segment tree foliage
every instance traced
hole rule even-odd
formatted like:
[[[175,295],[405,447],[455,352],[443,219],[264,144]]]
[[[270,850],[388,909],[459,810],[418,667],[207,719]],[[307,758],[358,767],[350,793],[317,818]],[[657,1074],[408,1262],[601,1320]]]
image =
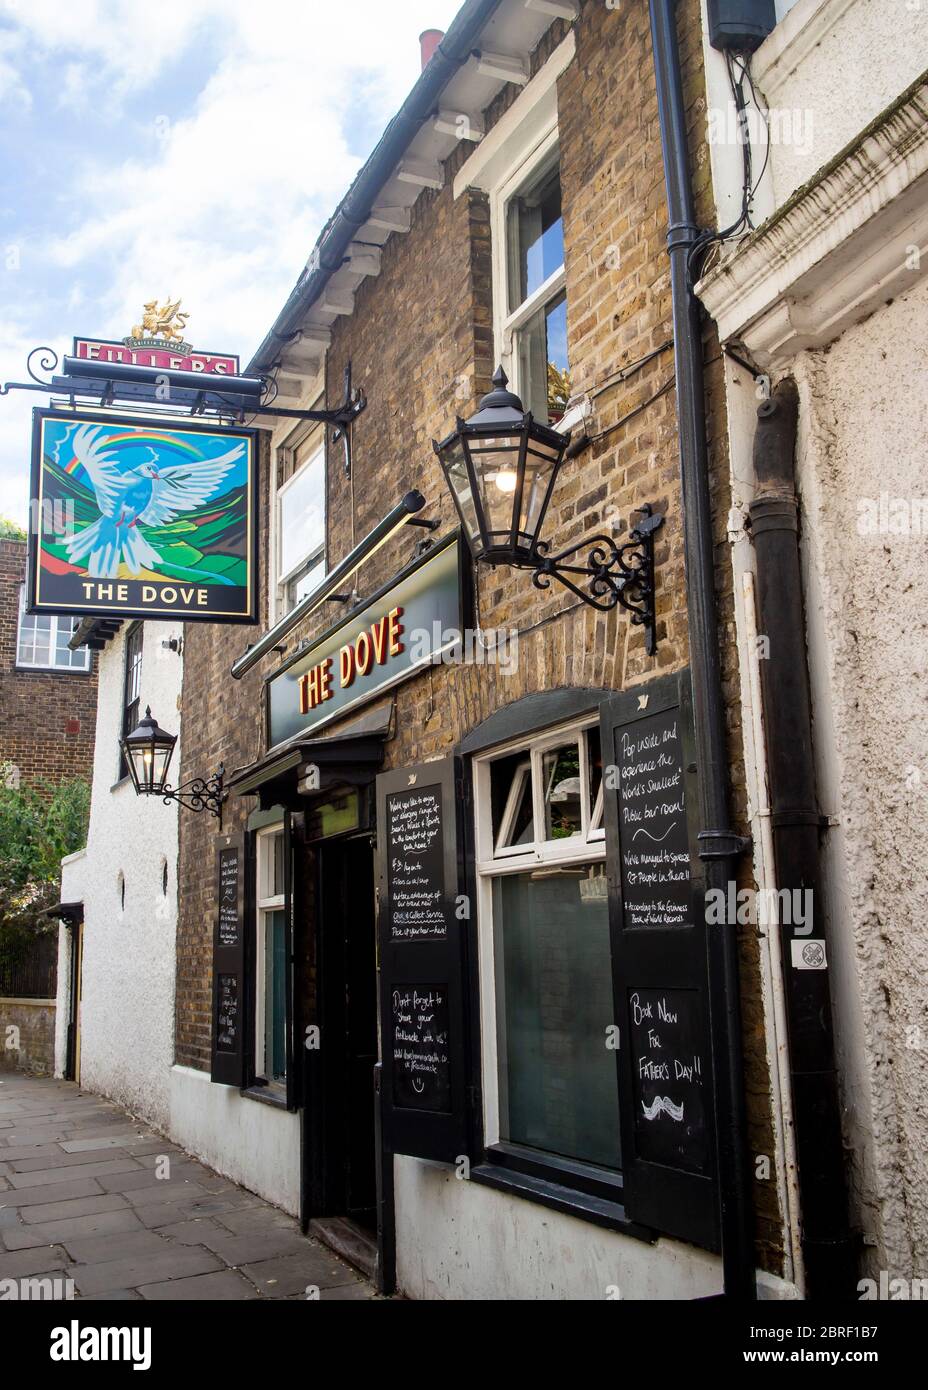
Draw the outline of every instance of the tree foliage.
[[[84,779],[76,778],[55,785],[43,781],[33,786],[11,786],[0,774],[0,954],[8,956],[19,951],[36,932],[54,930],[54,925],[44,912],[59,899],[60,859],[85,845],[90,803],[90,786]]]
[[[27,538],[26,532],[15,522],[0,515],[0,540],[8,539],[25,541]]]

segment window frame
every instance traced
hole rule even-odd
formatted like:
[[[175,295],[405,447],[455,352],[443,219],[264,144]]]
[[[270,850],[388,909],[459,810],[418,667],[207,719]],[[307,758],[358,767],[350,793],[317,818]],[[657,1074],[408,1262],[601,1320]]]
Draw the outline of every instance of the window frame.
[[[504,1081],[501,1075],[500,1018],[497,1006],[497,977],[493,898],[493,882],[502,876],[523,873],[543,864],[555,868],[588,865],[606,870],[605,830],[591,823],[603,798],[603,788],[590,806],[586,732],[599,730],[598,711],[528,736],[524,734],[472,757],[474,803],[477,966],[477,1003],[481,1042],[479,1064],[485,1161],[533,1179],[539,1178],[612,1203],[621,1202],[623,1181],[621,1170],[605,1168],[589,1162],[523,1146],[501,1137]],[[525,751],[531,755],[533,772],[545,751],[576,738],[580,747],[582,823],[585,833],[568,839],[543,841],[516,847],[495,847],[492,821],[491,766],[495,760]],[[536,834],[543,821],[540,780],[532,776]],[[622,1138],[618,1069],[616,1055],[616,1104]],[[613,980],[616,965],[611,961]]]
[[[254,1033],[252,1038],[253,1052],[253,1072],[252,1083],[267,1088],[271,1093],[282,1096],[286,1095],[286,1074],[280,1080],[267,1075],[267,1014],[266,1010],[267,990],[267,920],[273,912],[286,912],[287,897],[285,883],[280,894],[268,893],[269,873],[274,863],[274,842],[279,839],[282,846],[286,828],[284,819],[280,819],[255,831],[254,943],[253,1002]]]
[[[131,623],[126,632],[123,654],[123,685],[120,724],[120,739],[124,739],[139,722],[141,703],[142,666],[144,658],[144,624],[141,620]],[[133,700],[128,700],[130,675],[130,658],[136,637],[138,641],[137,659],[138,681],[138,691]],[[129,771],[121,741],[119,747],[119,760],[117,785],[129,777]],[[134,715],[129,713],[134,709]]]
[[[41,619],[49,620],[49,656],[57,656],[59,626],[69,624],[72,636],[80,620],[69,616],[53,614],[27,614],[26,609],[26,585],[23,581],[19,587],[19,601],[16,636],[16,650],[14,666],[15,670],[63,674],[89,675],[91,668],[91,652],[87,647],[79,649],[84,665],[69,664],[64,665],[55,660],[46,663],[24,660],[21,655],[24,622],[35,623]],[[34,650],[36,645],[34,639],[31,644]]]
[[[529,149],[521,149],[490,191],[491,276],[492,280],[495,359],[504,366],[513,392],[521,396],[523,384],[520,380],[520,356],[518,348],[518,334],[537,313],[562,293],[567,297],[566,260],[514,310],[509,311],[510,269],[510,250],[508,220],[509,204],[522,188],[542,171],[546,164],[560,164],[560,142],[556,111],[543,126]],[[569,405],[561,419],[550,427],[563,432],[571,429],[585,414],[582,403]]]
[[[273,566],[275,577],[273,586],[275,614],[279,618],[293,606],[287,596],[287,587],[304,572],[308,572],[320,559],[323,566],[322,578],[327,571],[328,539],[328,456],[326,427],[320,424],[310,423],[291,434],[277,451],[278,476],[281,468],[293,464],[293,472],[275,487],[273,511]],[[305,470],[318,460],[321,454],[323,467],[322,502],[323,517],[321,546],[309,551],[287,570],[283,571],[283,533],[282,511],[286,495]],[[297,453],[308,447],[306,455],[297,466],[296,461]],[[317,401],[314,408],[319,408],[321,401]]]

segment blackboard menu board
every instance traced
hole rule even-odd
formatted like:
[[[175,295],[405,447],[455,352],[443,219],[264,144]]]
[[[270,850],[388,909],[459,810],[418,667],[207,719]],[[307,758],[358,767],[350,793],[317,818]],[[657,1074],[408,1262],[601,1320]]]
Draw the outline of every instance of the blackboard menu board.
[[[709,1059],[704,1053],[704,1028],[697,989],[639,989],[628,992],[629,1033],[632,1044],[632,1066],[637,1152],[642,1159],[699,1172],[706,1171],[709,1155],[705,1082]]]
[[[393,1101],[396,1106],[449,1113],[451,1109],[451,1091],[448,992],[444,985],[400,984],[393,988],[391,1021],[393,1070]]]
[[[691,876],[684,785],[684,767],[678,709],[669,709],[641,718],[621,730],[617,739],[619,820],[622,894],[626,927],[676,927],[690,924]]]
[[[211,1080],[224,1085],[242,1085],[244,1076],[244,1017],[245,999],[244,976],[245,924],[248,867],[243,833],[224,834],[216,847],[214,890],[215,909],[213,943]]]
[[[392,940],[413,940],[445,937],[447,933],[442,801],[441,787],[437,785],[413,789],[390,795],[386,798],[387,821],[386,825],[389,931]]]
[[[229,848],[220,851],[218,877],[219,899],[218,944],[223,947],[235,947],[239,945],[241,930],[240,893],[240,880],[241,866],[238,848]]]
[[[239,1019],[238,976],[234,974],[220,974],[218,978],[217,997],[217,1022],[216,1045],[217,1051],[233,1053],[239,1049]]]

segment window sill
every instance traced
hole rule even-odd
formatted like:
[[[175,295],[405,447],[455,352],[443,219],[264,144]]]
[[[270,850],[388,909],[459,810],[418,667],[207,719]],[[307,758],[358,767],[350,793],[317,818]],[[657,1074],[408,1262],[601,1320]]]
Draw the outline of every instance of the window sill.
[[[628,1219],[621,1203],[592,1196],[536,1176],[524,1173],[487,1161],[471,1169],[470,1180],[559,1211],[599,1226],[651,1244],[657,1240],[657,1233]]]
[[[125,785],[130,784],[131,780],[127,773],[112,784],[110,788],[111,793],[116,791]]]
[[[242,1089],[241,1094],[242,1096],[270,1106],[274,1108],[287,1110],[286,1094],[268,1086],[253,1085]]]
[[[20,675],[51,676],[75,676],[88,679],[93,673],[89,668],[77,668],[53,666],[35,666],[16,663],[13,669],[15,674]]]

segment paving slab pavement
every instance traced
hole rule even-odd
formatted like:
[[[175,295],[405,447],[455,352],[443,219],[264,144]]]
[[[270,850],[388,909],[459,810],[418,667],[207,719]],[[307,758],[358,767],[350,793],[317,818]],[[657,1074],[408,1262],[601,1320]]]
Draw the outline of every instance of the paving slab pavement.
[[[5,1073],[0,1083],[0,1280],[43,1279],[62,1299],[195,1300],[375,1299],[373,1287],[353,1268],[313,1238],[303,1236],[295,1219],[210,1169],[116,1105],[69,1082]]]

